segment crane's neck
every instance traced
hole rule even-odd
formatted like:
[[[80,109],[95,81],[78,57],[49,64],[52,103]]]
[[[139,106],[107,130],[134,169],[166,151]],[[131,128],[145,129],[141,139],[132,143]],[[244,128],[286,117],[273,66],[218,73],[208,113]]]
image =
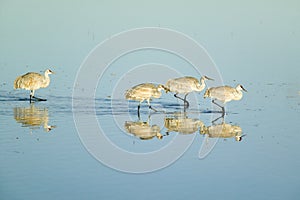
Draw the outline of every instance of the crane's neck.
[[[44,73],[44,77],[47,79],[49,79],[49,73],[47,71]]]
[[[200,84],[198,88],[198,91],[202,91],[205,87],[206,86],[204,78],[202,77],[200,80]]]
[[[198,120],[197,123],[198,127],[200,127],[200,129],[204,129],[205,127],[204,123],[202,121]]]
[[[50,84],[50,80],[49,73],[45,72],[44,77],[43,83],[42,83],[41,87],[45,87],[44,88],[48,86]]]
[[[204,84],[205,86],[205,81],[203,77],[201,77],[200,82],[201,86],[202,85]]]
[[[242,88],[238,87],[236,89],[237,95],[235,95],[235,100],[240,100],[241,99],[243,95],[242,90]]]

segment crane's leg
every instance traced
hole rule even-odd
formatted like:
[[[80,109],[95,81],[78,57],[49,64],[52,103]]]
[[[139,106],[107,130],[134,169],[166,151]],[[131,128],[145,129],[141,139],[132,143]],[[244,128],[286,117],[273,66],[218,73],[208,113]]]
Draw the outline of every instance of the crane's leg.
[[[222,123],[224,123],[224,115],[223,114],[219,117],[218,117],[212,121],[212,124],[215,125],[215,122],[222,118]]]
[[[138,108],[137,115],[138,113],[138,117],[140,120],[140,104],[142,103],[139,103]]]
[[[156,112],[157,112],[157,110],[153,108],[152,107],[150,104],[150,99],[147,100],[147,101],[149,108],[150,109]]]
[[[184,102],[185,102],[187,109],[189,107],[189,103],[186,99],[186,98],[188,94],[189,93],[187,93],[184,98]]]
[[[179,95],[177,94],[178,93],[174,94],[174,98],[175,97],[183,101],[184,101],[184,105],[187,109],[189,106],[189,102],[186,100],[186,96],[189,94],[186,94],[184,98],[182,98],[176,95]]]
[[[48,101],[46,99],[42,99],[34,96],[34,90],[31,91],[33,91],[32,94],[32,98],[38,101]]]
[[[225,110],[224,107],[215,102],[215,100],[212,100],[212,104],[213,103],[222,109],[222,116],[223,118],[225,114]]]
[[[30,90],[30,104],[31,102],[33,97],[34,91],[35,90]]]

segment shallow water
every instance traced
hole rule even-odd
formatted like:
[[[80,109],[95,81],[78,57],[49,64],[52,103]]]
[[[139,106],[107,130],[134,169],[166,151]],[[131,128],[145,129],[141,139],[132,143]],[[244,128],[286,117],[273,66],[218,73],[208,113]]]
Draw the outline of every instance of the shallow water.
[[[87,150],[82,143],[74,125],[71,97],[57,96],[50,95],[47,102],[37,102],[30,104],[26,101],[20,101],[25,93],[19,93],[12,97],[0,95],[1,135],[1,193],[3,197],[15,199],[49,199],[58,198],[63,195],[73,199],[92,198],[180,198],[184,196],[189,199],[197,196],[210,199],[222,198],[225,194],[227,198],[237,198],[243,195],[243,199],[280,199],[284,198],[292,199],[299,194],[297,190],[299,181],[296,172],[300,166],[298,149],[300,100],[299,93],[287,94],[286,91],[293,91],[295,86],[288,83],[260,83],[262,90],[256,90],[258,84],[245,83],[249,92],[244,94],[244,99],[239,102],[228,103],[225,123],[238,126],[242,129],[242,134],[246,134],[239,143],[233,135],[220,138],[210,153],[204,159],[199,159],[199,151],[203,142],[210,139],[204,134],[200,134],[200,126],[194,128],[177,130],[171,128],[165,123],[166,119],[172,120],[180,118],[183,105],[169,94],[163,94],[164,98],[153,100],[153,106],[162,110],[149,116],[147,105],[141,107],[141,119],[139,120],[136,113],[136,103],[129,104],[130,112],[126,111],[127,101],[121,100],[103,99],[99,98],[95,100],[96,114],[98,120],[106,135],[114,144],[127,151],[139,153],[156,151],[173,141],[175,136],[188,137],[194,137],[193,142],[188,150],[174,163],[167,167],[151,173],[134,174],[121,172],[111,169],[95,159]],[[185,118],[201,121],[207,127],[222,123],[222,119],[212,124],[212,115],[219,116],[218,108],[211,108],[209,102],[201,100],[200,110],[191,106],[186,112]],[[157,125],[164,138],[160,139],[155,134],[141,138],[126,131],[125,123],[140,124]],[[85,105],[85,99],[81,99],[82,106],[78,105],[74,110],[84,116],[93,115],[94,105]],[[86,132],[93,131],[87,125]],[[277,88],[282,88],[276,93],[272,92]],[[114,188],[118,188],[118,194],[114,193]],[[1,95],[9,92],[1,90]],[[44,128],[51,126],[51,130]],[[257,99],[261,99],[259,105]]]
[[[274,1],[266,3],[249,1],[239,4],[235,1],[158,1],[154,0],[141,3],[129,1],[118,2],[110,1],[28,1],[1,1],[0,6],[0,157],[0,199],[174,199],[299,199],[300,177],[298,171],[300,167],[299,140],[300,89],[299,72],[300,14],[298,1]],[[77,72],[93,48],[121,32],[142,27],[160,27],[181,32],[203,45],[216,65],[225,84],[233,86],[240,83],[248,90],[241,101],[227,103],[225,120],[212,121],[220,115],[219,109],[212,106],[209,99],[203,99],[203,93],[188,95],[191,105],[184,115],[182,103],[168,93],[150,103],[160,112],[149,112],[146,104],[142,104],[140,120],[137,115],[137,103],[124,101],[124,89],[142,82],[164,83],[167,79],[180,76],[201,77],[194,65],[201,69],[201,75],[211,75],[204,72],[213,64],[202,55],[194,51],[184,43],[179,43],[178,38],[168,43],[181,51],[180,55],[149,47],[140,51],[127,52],[114,59],[104,73],[96,88],[82,88],[82,94],[87,90],[96,90],[95,98],[72,96],[74,89],[83,86],[75,82]],[[54,71],[49,88],[36,91],[37,97],[49,99],[47,101],[30,104],[28,91],[13,90],[13,81],[16,77],[30,71],[41,72],[47,68]],[[116,49],[132,44],[142,37],[137,37],[117,44]],[[179,56],[184,52],[188,52],[191,59],[199,60],[198,64],[193,64]],[[100,64],[98,69],[91,70],[92,74],[82,79],[89,82],[100,69]],[[107,48],[97,57],[102,62],[102,55],[107,55],[115,48]],[[111,152],[105,141],[109,141],[119,149]],[[125,153],[117,156],[120,150],[134,156],[127,158]],[[230,127],[234,130],[231,134],[224,134]],[[144,38],[146,43],[150,41],[151,34]],[[216,81],[207,84],[220,84],[215,76]],[[221,131],[219,140],[215,133]],[[241,142],[236,140],[243,135]],[[167,36],[162,42],[169,41]]]

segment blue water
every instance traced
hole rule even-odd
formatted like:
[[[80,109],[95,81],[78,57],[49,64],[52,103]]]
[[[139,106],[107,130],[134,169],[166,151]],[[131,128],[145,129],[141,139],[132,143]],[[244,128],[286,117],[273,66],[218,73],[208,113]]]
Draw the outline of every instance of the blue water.
[[[199,149],[206,138],[197,131],[191,134],[196,136],[191,146],[180,159],[166,168],[150,173],[145,173],[137,175],[120,172],[105,166],[91,156],[81,142],[74,125],[71,102],[71,98],[59,96],[49,96],[47,102],[38,102],[31,104],[26,101],[18,101],[19,94],[12,98],[1,96],[1,172],[1,195],[7,199],[36,199],[43,198],[50,199],[62,197],[79,199],[84,198],[157,198],[194,198],[200,196],[211,199],[222,198],[236,198],[243,194],[246,199],[262,199],[266,198],[279,199],[287,197],[291,199],[296,198],[299,179],[296,172],[300,165],[298,149],[299,108],[300,98],[298,94],[286,94],[285,91],[293,90],[292,84],[246,84],[248,91],[241,102],[235,102],[227,106],[228,112],[225,118],[226,123],[240,126],[246,136],[239,143],[233,138],[219,139],[211,153],[203,159],[198,158]],[[108,136],[114,143],[124,149],[134,152],[149,152],[160,148],[172,141],[177,132],[171,132],[160,140],[155,137],[150,140],[142,140],[119,129],[116,124],[111,122],[111,108],[108,103],[112,100],[96,99],[96,104],[102,105],[103,112],[98,112],[97,116],[101,122],[104,129],[110,129]],[[161,126],[162,133],[167,132],[161,119],[173,114],[182,108],[177,100],[167,103],[162,98],[153,103],[153,107],[160,105],[168,108],[168,113],[152,113],[150,123],[155,123]],[[30,126],[18,121],[15,116],[17,108],[32,109],[42,124],[35,126]],[[211,125],[211,112],[201,111],[197,112],[191,108],[187,110],[188,115],[204,122],[207,126]],[[133,111],[130,115],[131,119],[126,119],[126,113],[120,107],[118,114],[128,121],[137,121],[136,108],[132,107]],[[44,116],[48,117],[48,125],[55,126],[49,133],[43,128]],[[148,111],[147,106],[142,107],[141,121],[148,121]],[[255,90],[259,85],[263,85],[264,90]],[[277,94],[271,91],[277,88],[281,88]],[[261,103],[257,105],[257,98],[261,99]],[[173,103],[178,106],[167,107]],[[117,187],[118,193],[113,192]],[[263,98],[259,93],[264,93]]]
[[[297,172],[300,166],[299,142],[300,90],[298,45],[300,41],[299,2],[270,2],[264,6],[259,2],[249,2],[240,6],[235,2],[199,2],[183,3],[153,1],[143,4],[136,2],[117,3],[111,2],[49,2],[45,3],[30,1],[23,2],[3,1],[0,5],[1,44],[0,51],[0,199],[197,199],[298,199],[300,177]],[[73,89],[80,86],[74,84],[80,66],[93,48],[101,42],[115,34],[129,29],[146,26],[168,28],[185,33],[204,46],[217,66],[224,83],[233,86],[240,83],[248,90],[241,101],[227,103],[224,123],[238,126],[242,129],[243,139],[239,142],[233,137],[214,139],[200,133],[200,127],[190,134],[169,131],[164,122],[165,118],[175,118],[183,112],[182,102],[176,99],[169,93],[150,102],[159,112],[149,112],[146,103],[142,104],[140,120],[137,115],[137,103],[123,100],[124,88],[142,81],[165,82],[163,78],[179,76],[177,69],[185,75],[199,77],[186,61],[167,52],[146,50],[125,55],[114,62],[97,85],[94,99],[75,97],[77,104],[72,104]],[[192,141],[188,149],[174,162],[160,169],[145,173],[126,173],[108,166],[97,159],[97,154],[93,154],[83,141],[82,134],[94,133],[95,129],[87,122],[83,133],[78,131],[78,123],[73,119],[76,114],[84,120],[94,116],[109,140],[124,151],[142,154],[162,150],[175,140]],[[28,103],[29,92],[22,90],[13,90],[13,81],[16,77],[30,71],[41,72],[47,68],[51,69],[57,73],[51,76],[51,82],[48,88],[36,91],[36,97],[47,98],[46,102],[36,102],[32,104]],[[222,119],[212,122],[220,113],[218,108],[211,106],[209,99],[202,99],[203,93],[188,95],[192,106],[185,111],[188,118],[200,121],[207,127],[222,123]],[[162,139],[154,136],[150,139],[142,140],[125,129],[125,122],[149,124],[159,126]],[[139,77],[135,76],[136,71],[126,72],[132,66],[138,66],[143,64],[152,65],[154,70],[163,69],[155,76],[141,67],[141,73],[147,74]],[[203,144],[215,144],[204,158],[200,159],[199,155]],[[169,72],[160,66],[172,66],[173,71]],[[121,156],[117,162],[131,162]],[[110,155],[104,148],[103,154]],[[138,163],[142,168],[145,163]]]

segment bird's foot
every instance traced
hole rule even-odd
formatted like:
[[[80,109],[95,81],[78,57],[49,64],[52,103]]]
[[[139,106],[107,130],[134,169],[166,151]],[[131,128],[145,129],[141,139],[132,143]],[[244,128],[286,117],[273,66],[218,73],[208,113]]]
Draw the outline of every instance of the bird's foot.
[[[44,99],[33,96],[32,99],[36,100],[37,101],[47,101],[47,99]]]

